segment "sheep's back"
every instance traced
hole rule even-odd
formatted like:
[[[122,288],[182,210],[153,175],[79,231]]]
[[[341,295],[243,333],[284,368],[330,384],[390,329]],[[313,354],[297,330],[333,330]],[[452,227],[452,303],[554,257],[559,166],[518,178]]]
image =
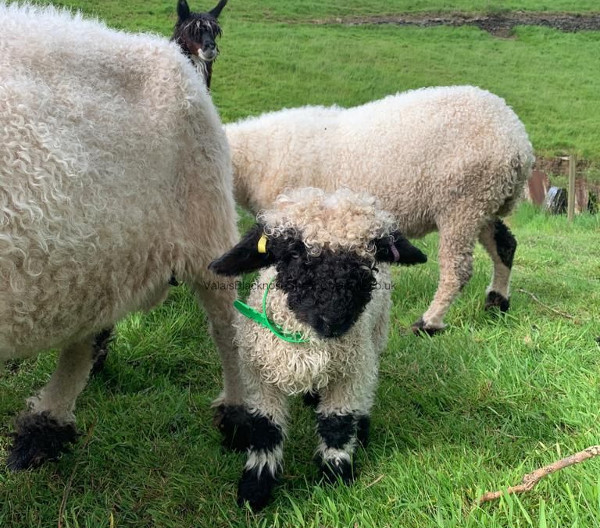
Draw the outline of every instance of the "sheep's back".
[[[1,5],[0,10],[0,184],[0,357],[5,349],[9,355],[59,344],[62,337],[76,335],[80,327],[90,331],[162,296],[172,263],[185,242],[186,198],[194,184],[205,189],[207,195],[219,187],[216,170],[210,168],[210,158],[227,160],[227,148],[218,117],[202,82],[175,45],[155,36],[126,34],[52,8],[36,8]],[[181,183],[192,164],[198,181]],[[227,161],[223,161],[222,173],[227,173]]]

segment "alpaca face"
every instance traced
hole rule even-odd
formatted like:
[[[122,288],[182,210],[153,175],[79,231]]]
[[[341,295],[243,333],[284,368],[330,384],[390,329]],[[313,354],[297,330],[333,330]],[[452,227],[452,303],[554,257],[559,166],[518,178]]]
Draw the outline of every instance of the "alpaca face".
[[[372,240],[375,252],[373,261],[348,250],[332,251],[324,248],[317,256],[309,254],[299,232],[290,230],[269,239],[264,238],[264,226],[256,224],[234,248],[210,264],[209,269],[215,273],[232,276],[270,266],[276,266],[277,272],[276,286],[287,294],[289,308],[299,320],[311,326],[321,337],[328,338],[340,337],[350,330],[371,299],[372,291],[376,284],[375,274],[377,262],[397,263],[407,265],[425,262],[427,256],[410,244],[398,231],[385,238]]]
[[[228,0],[221,0],[217,6],[208,12],[200,13],[195,13],[191,12],[186,0],[179,0],[177,8],[178,18],[172,40],[176,41],[184,53],[189,56],[194,60],[200,60],[207,63],[214,61],[218,54],[218,48],[216,42],[217,37],[221,36],[221,30],[217,20],[219,15]]]

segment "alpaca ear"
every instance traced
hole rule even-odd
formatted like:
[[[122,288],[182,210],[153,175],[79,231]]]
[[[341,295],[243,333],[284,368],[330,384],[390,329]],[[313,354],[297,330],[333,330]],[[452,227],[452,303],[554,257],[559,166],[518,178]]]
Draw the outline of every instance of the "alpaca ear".
[[[268,248],[269,242],[264,233],[264,226],[257,224],[249,230],[239,243],[226,253],[209,264],[208,269],[216,274],[228,276],[235,276],[254,271],[267,266],[274,264],[275,258],[273,254]]]
[[[190,17],[190,9],[188,4],[186,0],[178,0],[177,8],[177,12],[179,21],[183,21]]]
[[[379,262],[385,262],[394,264],[409,265],[424,263],[427,261],[427,256],[409,242],[399,231],[395,231],[388,236],[373,240],[376,247],[375,259]]]
[[[220,0],[216,7],[209,11],[208,13],[214,17],[216,19],[218,18],[222,10],[225,6],[226,5],[228,0]]]

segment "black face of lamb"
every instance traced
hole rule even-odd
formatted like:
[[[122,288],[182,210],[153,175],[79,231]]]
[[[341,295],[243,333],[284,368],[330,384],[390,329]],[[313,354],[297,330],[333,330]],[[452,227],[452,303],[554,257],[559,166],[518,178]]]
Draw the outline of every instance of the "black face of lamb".
[[[269,266],[276,265],[278,273],[276,285],[288,294],[288,306],[299,320],[311,326],[321,337],[332,338],[341,336],[351,328],[371,299],[372,290],[375,286],[374,269],[368,260],[352,252],[323,250],[319,256],[309,256],[300,233],[290,230],[267,240],[266,248],[258,251],[258,244],[264,232],[264,225],[258,224],[251,228],[237,245],[208,266],[213,273],[229,276],[235,276]],[[412,245],[398,231],[391,235],[372,240],[375,247],[375,261],[408,265],[426,262],[427,258],[422,252]]]
[[[367,260],[349,252],[333,252],[325,250],[318,256],[308,256],[301,241],[302,249],[298,252],[293,252],[280,260],[277,264],[277,286],[287,293],[289,307],[299,320],[311,326],[323,338],[335,338],[344,335],[355,323],[371,299],[371,293],[376,283],[371,266]]]

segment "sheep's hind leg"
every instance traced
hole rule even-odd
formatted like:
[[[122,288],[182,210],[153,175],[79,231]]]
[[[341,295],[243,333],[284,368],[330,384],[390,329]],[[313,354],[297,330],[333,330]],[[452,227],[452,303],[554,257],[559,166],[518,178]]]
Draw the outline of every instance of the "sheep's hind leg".
[[[61,352],[56,369],[47,385],[35,396],[28,400],[30,411],[22,414],[17,418],[13,444],[9,451],[7,466],[14,471],[37,467],[47,460],[53,460],[69,449],[69,445],[75,442],[78,436],[75,425],[75,418],[73,414],[76,399],[85,386],[92,366],[92,338],[69,346]]]
[[[221,393],[213,403],[215,409],[214,422],[223,436],[223,446],[236,451],[243,451],[248,447],[249,431],[250,426],[247,420],[247,414],[242,405],[243,399],[243,387],[240,377],[239,355],[234,342],[235,332],[233,303],[236,297],[233,279],[217,278],[221,283],[217,283],[214,275],[210,275],[206,280],[209,287],[196,286],[196,292],[207,315],[211,334],[218,350],[222,366],[224,387]],[[222,288],[210,289],[210,284],[223,284]],[[214,279],[214,283],[208,282]]]
[[[488,309],[498,308],[501,312],[506,312],[509,308],[509,284],[514,255],[517,247],[517,242],[508,227],[498,218],[490,221],[484,225],[479,236],[479,240],[491,258],[493,263],[493,274],[492,281],[486,292],[486,297],[485,308]]]
[[[412,329],[416,334],[425,333],[432,335],[441,331],[445,327],[443,319],[451,305],[472,276],[472,266],[474,245],[482,223],[474,219],[463,219],[462,221],[442,223],[440,230],[440,237],[438,257],[440,273],[439,284],[433,300],[428,309],[418,321],[413,324]]]
[[[104,368],[108,353],[110,344],[114,336],[114,327],[110,327],[103,330],[94,336],[93,349],[93,366],[90,375],[93,376],[101,372]]]

